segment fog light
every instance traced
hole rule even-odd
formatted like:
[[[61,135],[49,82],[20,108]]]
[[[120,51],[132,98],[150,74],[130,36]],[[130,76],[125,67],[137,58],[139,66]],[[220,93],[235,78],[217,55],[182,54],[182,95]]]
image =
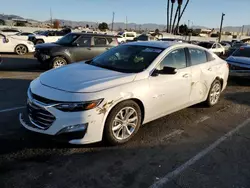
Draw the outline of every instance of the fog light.
[[[60,130],[57,134],[58,136],[58,134],[67,133],[77,132],[82,131],[86,131],[88,125],[87,123],[85,124],[80,124],[68,126]]]

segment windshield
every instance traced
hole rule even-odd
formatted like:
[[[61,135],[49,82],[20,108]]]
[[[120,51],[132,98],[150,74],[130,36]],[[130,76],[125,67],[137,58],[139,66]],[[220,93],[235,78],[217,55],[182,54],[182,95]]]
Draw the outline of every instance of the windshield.
[[[211,46],[214,44],[205,42],[200,42],[198,45],[205,48],[209,49],[213,47]]]
[[[71,44],[73,43],[71,42],[74,42],[79,36],[79,34],[75,34],[71,33],[69,34],[68,34],[63,37],[56,42],[56,44],[66,45]]]
[[[242,48],[238,49],[238,50],[234,52],[232,56],[239,57],[246,57],[250,58],[250,48]]]
[[[129,73],[137,73],[142,71],[146,69],[163,50],[164,49],[149,47],[142,46],[128,45],[122,45],[108,51],[105,53],[93,59],[89,64],[116,71],[120,72]]]

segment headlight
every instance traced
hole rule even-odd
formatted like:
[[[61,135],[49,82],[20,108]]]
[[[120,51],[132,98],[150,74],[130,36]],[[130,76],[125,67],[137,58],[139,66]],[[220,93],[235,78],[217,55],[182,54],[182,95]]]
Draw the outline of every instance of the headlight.
[[[63,103],[54,105],[54,107],[58,109],[59,110],[66,112],[76,112],[88,110],[92,109],[98,106],[103,100],[104,99],[100,99],[98,100],[91,101],[85,102],[79,102],[67,103]]]

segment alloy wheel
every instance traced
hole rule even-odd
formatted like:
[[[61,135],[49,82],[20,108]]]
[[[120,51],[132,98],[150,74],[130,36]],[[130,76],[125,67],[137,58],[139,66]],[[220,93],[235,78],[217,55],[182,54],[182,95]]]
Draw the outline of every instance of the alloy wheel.
[[[19,55],[23,55],[27,53],[27,48],[25,46],[21,45],[20,45],[16,47],[16,53]]]
[[[217,103],[219,99],[221,91],[221,87],[219,83],[215,83],[212,88],[210,94],[210,103],[213,105]]]
[[[138,116],[137,112],[134,108],[130,107],[125,107],[118,112],[113,121],[112,128],[112,132],[115,138],[119,140],[124,140],[128,138],[132,135],[135,130],[137,125],[138,125]]]

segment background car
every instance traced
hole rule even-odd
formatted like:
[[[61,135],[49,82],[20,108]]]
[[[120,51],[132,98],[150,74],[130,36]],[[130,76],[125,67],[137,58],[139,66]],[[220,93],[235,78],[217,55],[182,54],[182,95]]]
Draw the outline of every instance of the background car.
[[[120,37],[117,38],[119,43],[123,43],[127,42],[134,41],[134,37],[135,39],[137,35],[136,32],[130,32],[124,31],[126,32],[120,32],[116,35]]]
[[[28,40],[28,38],[30,35],[34,35],[34,33],[28,32],[21,32],[17,33],[13,35],[8,35],[11,36],[13,38],[19,39],[22,40]]]
[[[156,41],[157,39],[157,38],[148,34],[143,34],[139,36],[135,38],[134,37],[134,41]]]
[[[74,33],[70,33],[54,43],[48,43],[36,45],[35,56],[42,65],[43,67],[48,68],[57,68],[61,66],[66,65],[70,63],[90,59],[104,52],[113,47],[118,45],[117,39],[115,36],[107,35],[94,34]]]
[[[9,35],[13,35],[18,33],[21,32],[21,31],[15,28],[4,28],[0,30],[0,33],[4,34],[5,36]]]
[[[225,51],[225,53],[230,49],[228,48],[232,48],[231,47],[230,43],[224,42],[220,42],[220,44],[224,47]]]
[[[201,102],[205,102],[209,106],[213,106],[217,104],[219,100],[221,92],[226,88],[228,76],[228,66],[226,62],[207,50],[196,45],[192,45],[184,43],[175,43],[155,41],[156,42],[138,42],[128,43],[115,47],[95,58],[84,63],[78,63],[56,69],[42,74],[30,84],[28,91],[28,97],[27,114],[20,114],[19,118],[21,123],[26,129],[43,134],[68,137],[68,142],[72,144],[84,144],[98,142],[104,139],[112,145],[124,144],[130,140],[137,132],[141,125],[166,115]]]
[[[69,29],[64,29],[60,31],[45,31],[37,35],[30,35],[28,38],[28,40],[34,43],[34,44],[38,44],[47,43],[55,42],[60,39],[64,36],[69,33],[71,33],[71,30]]]
[[[225,48],[220,44],[216,42],[201,42],[197,44],[202,47],[203,47],[216,54],[219,56],[221,56],[225,54]]]
[[[242,43],[236,43],[231,47],[229,48],[225,54],[226,57],[229,57],[230,56],[237,50],[242,46],[246,46],[248,44]]]
[[[233,52],[231,56],[226,59],[227,63],[228,62],[230,69],[230,75],[233,76],[250,76],[250,45],[245,45],[247,46],[242,46],[234,52]]]
[[[19,55],[23,55],[29,52],[34,52],[35,50],[34,44],[33,43],[29,41],[21,40],[14,38],[10,36],[6,36],[2,34],[0,34],[0,52],[14,52]]]

